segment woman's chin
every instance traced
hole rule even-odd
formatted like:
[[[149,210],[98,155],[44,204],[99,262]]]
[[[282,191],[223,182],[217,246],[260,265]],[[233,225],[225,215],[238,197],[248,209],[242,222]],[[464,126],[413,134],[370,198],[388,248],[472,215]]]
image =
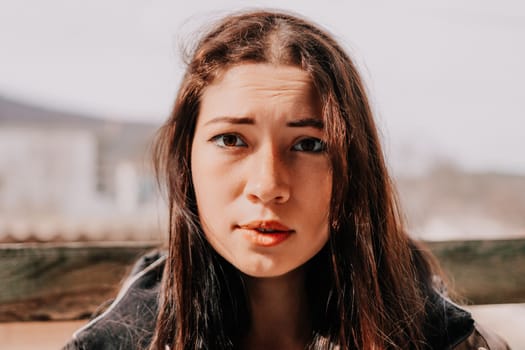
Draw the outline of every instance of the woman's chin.
[[[288,274],[293,271],[297,271],[304,264],[295,264],[279,262],[271,261],[267,258],[261,261],[252,262],[245,264],[233,264],[241,273],[248,277],[257,278],[276,278],[284,276]]]

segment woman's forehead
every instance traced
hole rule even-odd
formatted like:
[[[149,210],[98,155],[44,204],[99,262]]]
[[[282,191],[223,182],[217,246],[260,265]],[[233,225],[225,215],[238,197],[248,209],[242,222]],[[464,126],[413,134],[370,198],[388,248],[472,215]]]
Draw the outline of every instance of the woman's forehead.
[[[278,109],[287,109],[305,117],[320,117],[319,98],[308,73],[298,67],[267,64],[244,64],[231,67],[205,89],[201,97],[201,115],[207,116],[221,114],[227,115],[236,114],[244,115],[254,113],[253,109],[263,109],[267,110]]]
[[[302,90],[307,91],[312,89],[313,85],[309,74],[298,66],[280,65],[265,63],[245,63],[243,64],[235,65],[228,68],[219,73],[215,79],[204,89],[204,93],[208,90],[215,88],[231,88],[243,90],[258,89],[274,89],[286,91],[287,90],[291,91]]]

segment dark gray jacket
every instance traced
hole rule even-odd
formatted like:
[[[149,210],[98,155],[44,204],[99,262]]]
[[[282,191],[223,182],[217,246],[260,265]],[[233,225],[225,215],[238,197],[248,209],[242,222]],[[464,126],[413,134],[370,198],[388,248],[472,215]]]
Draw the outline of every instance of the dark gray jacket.
[[[72,340],[62,350],[133,350],[146,349],[151,340],[158,308],[158,300],[161,278],[166,259],[165,252],[155,252],[144,256],[135,264],[131,273],[116,298],[107,310],[92,320],[86,325],[74,333]],[[425,334],[431,350],[453,349],[458,350],[504,350],[509,349],[505,342],[495,335],[485,330],[473,320],[469,313],[438,293],[431,298]]]

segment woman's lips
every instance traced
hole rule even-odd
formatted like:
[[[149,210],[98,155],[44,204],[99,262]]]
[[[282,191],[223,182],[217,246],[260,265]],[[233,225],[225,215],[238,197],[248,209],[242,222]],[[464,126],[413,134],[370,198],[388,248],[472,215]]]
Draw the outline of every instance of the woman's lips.
[[[278,221],[273,220],[267,221],[260,220],[258,221],[253,221],[247,224],[243,225],[239,225],[240,228],[249,229],[261,230],[270,231],[274,231],[289,232],[294,231]]]
[[[243,231],[245,238],[255,245],[265,247],[269,247],[274,246],[284,241],[292,235],[295,231],[277,221],[253,221],[249,223],[237,226]]]

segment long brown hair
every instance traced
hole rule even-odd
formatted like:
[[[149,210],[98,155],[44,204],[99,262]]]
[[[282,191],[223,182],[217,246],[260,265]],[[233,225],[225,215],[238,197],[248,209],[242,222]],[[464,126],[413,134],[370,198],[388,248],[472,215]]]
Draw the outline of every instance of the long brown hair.
[[[164,275],[160,309],[151,349],[164,350],[166,345],[173,349],[234,349],[251,321],[240,274],[211,248],[202,233],[197,212],[190,167],[191,146],[203,90],[222,72],[234,65],[250,62],[297,66],[309,74],[321,98],[327,147],[333,171],[333,188],[330,211],[331,232],[328,244],[308,263],[307,290],[313,310],[314,329],[310,345],[312,349],[356,348],[361,349],[422,349],[424,345],[425,296],[431,285],[429,264],[404,232],[391,180],[388,174],[364,85],[352,60],[328,33],[308,21],[286,13],[270,11],[256,11],[227,16],[213,27],[196,45],[178,93],[172,114],[160,131],[155,151],[156,168],[159,176],[167,185],[169,205],[169,254]]]

